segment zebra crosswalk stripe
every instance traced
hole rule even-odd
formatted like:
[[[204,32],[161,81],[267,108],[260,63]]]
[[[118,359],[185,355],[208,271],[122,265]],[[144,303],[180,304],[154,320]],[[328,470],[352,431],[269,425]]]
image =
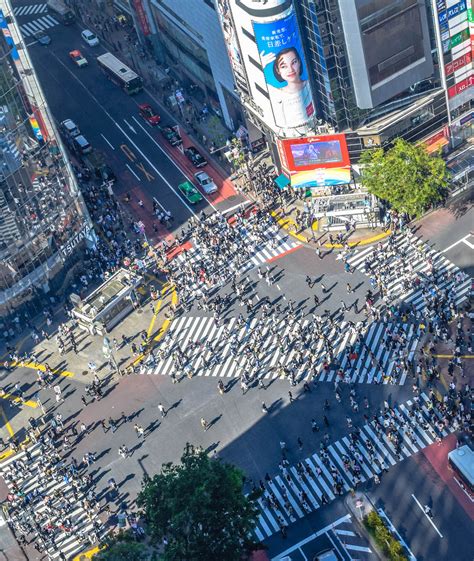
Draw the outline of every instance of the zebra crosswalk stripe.
[[[29,463],[30,473],[24,478],[15,477],[15,482],[20,488],[24,495],[37,491],[44,495],[53,496],[56,490],[61,490],[65,495],[66,499],[70,502],[74,501],[72,493],[72,485],[62,478],[58,481],[55,477],[48,477],[47,481],[41,479],[38,475],[39,459],[42,455],[38,443],[28,449],[32,456],[34,468]],[[64,532],[61,534],[57,535],[55,541],[56,549],[50,548],[47,551],[49,560],[58,558],[61,551],[67,558],[71,558],[84,548],[72,533]],[[83,508],[79,499],[68,516],[77,531],[82,531],[85,535],[95,527],[87,518],[86,512]],[[9,468],[10,464],[25,457],[25,452],[21,452],[0,463],[0,473],[4,478],[9,489],[15,495],[15,490],[11,484],[10,479],[5,479],[5,475]],[[39,504],[35,506],[35,515],[37,516],[46,511],[47,507],[45,504]],[[80,497],[84,496],[82,491],[78,491]]]
[[[39,4],[19,6],[13,8],[13,12],[15,16],[24,16],[36,14],[40,13],[44,13],[47,9],[47,4],[46,3],[42,4]]]
[[[232,318],[217,325],[212,317],[181,316],[172,322],[168,336],[168,342],[163,343],[161,359],[159,354],[155,359],[154,366],[145,366],[144,371],[161,375],[170,375],[174,369],[172,352],[179,347],[185,353],[192,343],[200,343],[201,351],[192,355],[188,360],[194,375],[208,377],[239,377],[245,356],[239,351],[234,356],[231,351],[231,340],[224,339],[224,329],[235,333],[235,343],[240,350],[247,341],[249,330],[253,330],[258,325],[262,339],[259,345],[259,371],[264,379],[275,378],[279,375],[277,369],[278,365],[285,366],[291,363],[297,351],[294,347],[283,353],[277,343],[274,320],[249,319],[247,325],[235,330],[236,319]],[[395,383],[398,375],[394,370],[402,349],[409,348],[408,360],[412,357],[420,335],[419,329],[410,324],[375,322],[371,323],[362,340],[368,346],[360,349],[357,359],[350,365],[348,358],[348,347],[356,343],[357,331],[350,332],[344,322],[329,331],[328,338],[332,343],[335,354],[348,381],[355,383],[389,383],[392,376]],[[301,351],[302,361],[297,380],[311,380],[314,372],[319,372],[313,380],[331,382],[335,380],[336,371],[332,369],[327,372],[322,368],[326,356],[322,338],[314,344],[314,348]],[[384,334],[390,331],[394,334],[403,334],[407,344],[396,343],[390,347],[385,343]],[[282,340],[289,335],[294,327],[283,320],[278,327]],[[405,383],[407,376],[405,371],[396,383],[401,384]],[[209,341],[214,348],[210,351],[203,345]],[[314,360],[314,370],[308,366],[310,357]],[[303,329],[308,325],[310,320],[302,320]],[[373,353],[377,362],[372,361],[369,351]]]
[[[380,474],[381,469],[376,462],[370,460],[368,443],[370,443],[373,455],[381,465],[393,466],[435,442],[437,434],[430,418],[428,409],[429,397],[422,392],[418,405],[422,421],[429,427],[426,431],[417,418],[410,415],[409,408],[414,404],[410,400],[393,408],[394,419],[406,424],[406,429],[399,425],[398,433],[401,437],[400,442],[400,454],[397,455],[395,447],[384,431],[376,430],[374,420],[361,427],[360,437],[355,444],[351,444],[349,437],[345,436],[327,447],[330,462],[326,466],[317,453],[301,461],[306,467],[306,472],[300,474],[295,466],[288,467],[283,475],[277,475],[267,484],[267,489],[258,501],[260,511],[255,534],[261,540],[269,537],[279,530],[280,523],[288,525],[308,514],[308,507],[313,511],[321,507],[323,492],[330,502],[336,498],[332,489],[333,481],[330,470],[335,468],[342,481],[343,487],[346,492],[354,486],[350,474],[345,470],[343,456],[354,457],[351,451],[353,445],[359,454],[360,476],[361,482],[372,479],[375,474]],[[455,426],[440,431],[443,437],[455,430]],[[266,503],[270,498],[270,492],[273,494],[274,507]],[[301,492],[306,494],[308,503],[304,507]],[[291,513],[286,509],[284,496],[291,506]],[[441,414],[434,408],[436,418],[441,419]],[[379,420],[382,424],[384,419],[380,416]],[[410,429],[412,436],[407,433]]]
[[[407,253],[403,260],[412,266],[412,273],[427,273],[429,266],[427,256],[432,259],[435,270],[439,272],[458,274],[460,269],[439,252],[430,247],[422,240],[410,232],[406,232],[395,237],[394,247]],[[402,300],[413,305],[418,310],[423,310],[425,305],[422,287],[414,288],[407,290],[403,287],[403,279],[397,266],[398,257],[390,257],[387,264],[390,269],[389,275],[385,282],[387,296]],[[441,289],[454,287],[456,291],[455,303],[459,305],[467,298],[470,284],[470,278],[464,278],[458,285],[454,286],[455,282],[443,280],[436,285]],[[348,262],[352,267],[357,269],[364,273],[369,274],[365,266],[366,259],[371,258],[376,251],[376,247],[369,247],[356,252],[353,256],[349,257]],[[387,248],[388,242],[384,242],[381,247]],[[423,255],[418,251],[418,247],[422,247]]]
[[[20,25],[21,33],[26,37],[28,37],[39,31],[44,31],[57,25],[60,23],[53,17],[48,15],[39,18],[30,22]]]

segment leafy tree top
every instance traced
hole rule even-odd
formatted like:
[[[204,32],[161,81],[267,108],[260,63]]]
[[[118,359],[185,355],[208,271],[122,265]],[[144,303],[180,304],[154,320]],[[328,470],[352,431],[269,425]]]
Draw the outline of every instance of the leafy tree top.
[[[163,464],[160,473],[144,482],[142,490],[137,500],[138,506],[142,508],[152,539],[162,542],[165,537],[167,543],[163,557],[164,561],[203,561],[221,559],[228,561],[241,561],[243,555],[255,547],[249,537],[255,525],[258,511],[253,501],[243,494],[243,472],[235,466],[209,458],[205,452],[187,445],[179,464]]]
[[[439,155],[429,155],[424,145],[414,145],[402,139],[397,139],[392,147],[386,151],[382,148],[378,148],[362,153],[361,162],[364,166],[362,170],[362,182],[369,192],[386,201],[398,212],[405,212],[411,216],[420,216],[429,206],[442,200],[445,196],[449,177],[445,162]]]

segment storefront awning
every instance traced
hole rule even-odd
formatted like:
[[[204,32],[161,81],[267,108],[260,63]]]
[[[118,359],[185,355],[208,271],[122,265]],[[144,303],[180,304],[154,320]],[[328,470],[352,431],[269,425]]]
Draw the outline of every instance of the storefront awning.
[[[431,154],[442,148],[443,146],[447,145],[449,141],[444,137],[440,138],[440,139],[426,147],[427,153]]]
[[[275,179],[274,180],[275,183],[279,189],[283,189],[288,186],[291,182],[290,179],[283,174],[281,174]]]

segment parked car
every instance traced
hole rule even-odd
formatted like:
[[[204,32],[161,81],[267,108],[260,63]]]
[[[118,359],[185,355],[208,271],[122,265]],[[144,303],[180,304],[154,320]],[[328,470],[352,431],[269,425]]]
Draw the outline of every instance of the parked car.
[[[97,36],[92,32],[90,30],[86,29],[81,32],[81,36],[84,41],[90,46],[93,47],[98,45],[99,44],[99,40]]]
[[[75,151],[80,155],[84,155],[89,153],[92,151],[92,147],[83,135],[79,135],[75,137],[74,137],[72,141],[72,144]]]
[[[158,125],[160,121],[160,117],[150,104],[139,104],[139,112],[140,116],[146,120],[150,125],[154,126]]]
[[[186,181],[178,185],[178,189],[191,204],[196,204],[203,200],[203,198],[201,194],[196,188],[190,181]]]
[[[206,165],[207,165],[207,161],[205,159],[194,146],[191,146],[185,149],[185,153],[188,158],[195,167],[202,167]]]
[[[87,60],[82,54],[79,50],[74,50],[69,52],[69,55],[72,61],[79,67],[83,67],[88,65],[88,61]]]
[[[79,129],[77,125],[71,119],[67,119],[61,122],[61,129],[67,138],[71,139],[81,134]]]
[[[36,41],[40,44],[44,46],[48,45],[51,43],[51,39],[49,35],[48,35],[43,31],[40,30],[33,33],[33,36]]]
[[[193,174],[200,187],[203,189],[206,194],[210,194],[215,193],[218,189],[216,185],[206,172],[202,171]]]
[[[173,128],[169,125],[165,125],[160,127],[160,129],[163,135],[169,143],[173,146],[178,146],[182,144],[182,139],[178,132]]]

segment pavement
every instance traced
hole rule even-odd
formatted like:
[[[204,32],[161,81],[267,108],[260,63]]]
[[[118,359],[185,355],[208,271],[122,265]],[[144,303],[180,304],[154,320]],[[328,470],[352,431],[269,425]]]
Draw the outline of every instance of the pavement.
[[[111,472],[120,486],[120,501],[132,509],[144,475],[154,474],[161,463],[178,460],[187,441],[240,466],[255,483],[268,474],[277,492],[286,489],[300,513],[297,523],[290,523],[286,540],[275,529],[275,515],[262,505],[258,529],[274,557],[348,514],[342,500],[336,497],[325,507],[320,506],[321,493],[332,486],[325,472],[320,479],[299,481],[295,466],[299,460],[314,468],[319,464],[319,446],[327,433],[331,443],[330,458],[338,467],[348,446],[346,417],[349,410],[349,386],[343,385],[341,405],[334,401],[334,371],[320,379],[306,393],[300,384],[292,389],[294,400],[288,398],[289,382],[270,375],[265,378],[265,389],[252,388],[243,396],[236,375],[236,365],[230,361],[223,367],[206,370],[189,379],[185,376],[173,383],[166,359],[119,378],[104,362],[101,338],[83,338],[77,354],[58,355],[52,341],[41,342],[34,350],[28,333],[21,348],[34,352],[40,365],[48,362],[58,373],[58,382],[66,399],[55,408],[52,389],[37,390],[34,365],[26,364],[11,365],[1,373],[5,394],[1,402],[7,422],[1,435],[10,436],[9,428],[20,436],[29,416],[49,418],[52,412],[60,411],[68,428],[83,422],[88,426],[87,436],[78,440],[71,455],[80,460],[85,452],[96,452],[98,458],[93,470],[101,493]],[[189,227],[190,219],[198,220],[200,212],[216,208],[224,213],[245,200],[236,190],[228,190],[225,173],[211,162],[209,172],[219,184],[219,194],[193,207],[180,196],[175,187],[193,172],[178,150],[169,148],[160,134],[137,117],[137,103],[154,102],[146,90],[131,99],[104,78],[93,64],[83,70],[72,67],[67,54],[75,41],[90,61],[103,51],[81,44],[77,27],[51,29],[52,43],[47,49],[34,44],[29,49],[56,121],[73,118],[93,145],[104,151],[119,180],[113,191],[120,198],[129,191],[132,195],[131,212],[146,221],[145,230],[153,236],[152,198],[173,212],[176,221],[158,236],[173,240]],[[316,257],[312,243],[294,237],[282,229],[275,245],[262,244],[251,258],[252,266],[244,272],[253,295],[283,304],[293,299],[311,322],[313,295],[318,295],[335,318],[340,313],[341,301],[351,305],[346,320],[358,321],[364,318],[360,307],[369,284],[363,265],[364,252],[374,251],[370,244],[353,250],[354,272],[345,273],[336,248],[326,247],[321,259]],[[433,429],[417,429],[417,442],[407,445],[399,462],[386,439],[377,437],[363,415],[373,416],[386,399],[402,418],[412,396],[411,379],[396,377],[397,384],[379,376],[364,353],[353,373],[356,395],[368,398],[369,408],[350,413],[352,421],[376,447],[391,466],[389,472],[404,473],[408,488],[413,462],[436,444]],[[145,330],[152,345],[159,342],[165,332],[175,341],[195,337],[220,343],[222,327],[216,328],[212,319],[195,305],[189,313],[169,318],[167,314],[179,295],[168,289],[152,310],[145,291],[143,306],[109,335],[120,340],[122,334],[136,341]],[[469,210],[462,215],[455,212],[435,230],[436,216],[420,224],[420,235],[428,241],[435,236],[434,258],[440,267],[452,266],[442,251],[467,235]],[[357,547],[358,542],[351,540],[351,527],[338,525],[298,548],[310,555],[313,551],[335,540]],[[395,361],[383,342],[384,325],[374,321],[366,338],[369,348],[393,370]],[[80,398],[92,376],[86,364],[92,359],[97,363],[105,396],[84,406]],[[279,440],[287,441],[292,467],[288,484],[282,479],[276,467],[281,458]],[[405,330],[411,340],[410,352],[414,352],[423,330],[419,324],[402,326],[398,323],[389,328]],[[317,434],[311,430],[311,418],[321,420],[325,399],[330,400],[329,426]],[[404,497],[405,488],[395,480],[384,488],[385,475],[379,488],[391,495],[395,510],[398,496]],[[341,356],[350,336],[345,324],[339,323],[330,336],[338,339]],[[121,366],[140,360],[126,345],[115,352]],[[372,493],[375,467],[364,461],[364,490]],[[305,516],[298,492],[307,488],[312,510]],[[258,268],[270,270],[275,282],[269,287],[259,278]],[[101,422],[111,417],[118,425],[116,432],[101,429]],[[19,403],[12,390],[17,382],[23,388],[26,404]],[[416,533],[406,537],[410,546],[425,551]],[[266,326],[264,344],[270,356],[275,344]],[[235,304],[223,321],[231,323],[242,310]],[[391,271],[394,293],[399,297],[400,287],[396,269]],[[145,430],[145,439],[137,438],[133,425],[138,422]],[[422,307],[422,298],[419,293],[409,295],[413,306]],[[132,453],[123,460],[116,452],[124,444]],[[386,509],[391,518],[403,529],[403,520],[394,516],[391,508]],[[212,426],[203,432],[199,419],[204,416]],[[217,379],[225,381],[224,396],[217,391]],[[442,379],[434,383],[441,395],[446,391]],[[59,311],[51,330],[64,320]],[[167,414],[162,417],[156,405],[163,403]],[[436,561],[452,561],[448,551]],[[270,414],[262,413],[262,400],[269,406]],[[421,477],[418,485],[429,486],[430,474],[423,482]],[[315,281],[311,289],[306,282],[306,275]],[[469,248],[463,240],[453,248]],[[362,245],[363,240],[351,237],[349,241]],[[351,550],[340,548],[345,560]],[[347,293],[346,282],[351,283],[354,292]],[[39,398],[47,413],[36,406]],[[459,267],[468,266],[459,255]],[[347,489],[351,482],[342,473]],[[397,243],[409,243],[400,235]],[[331,289],[323,293],[321,282]],[[420,380],[425,395],[429,388]],[[446,364],[441,365],[446,382]],[[455,509],[452,516],[462,516]]]

